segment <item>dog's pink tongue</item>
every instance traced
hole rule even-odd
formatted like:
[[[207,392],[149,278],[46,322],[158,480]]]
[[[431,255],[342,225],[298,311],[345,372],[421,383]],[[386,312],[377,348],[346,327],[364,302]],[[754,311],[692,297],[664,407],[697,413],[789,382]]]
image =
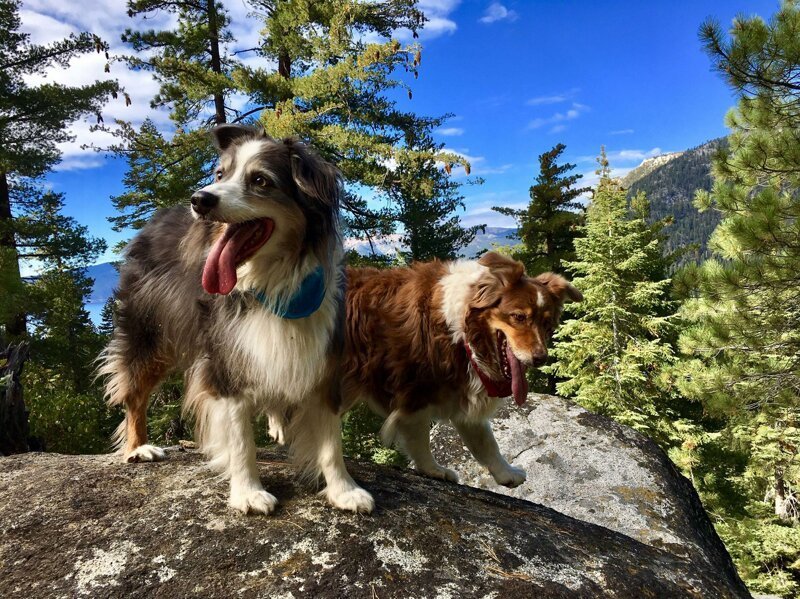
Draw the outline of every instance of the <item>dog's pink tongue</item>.
[[[520,362],[512,352],[510,345],[507,345],[506,351],[507,357],[510,367],[512,378],[512,393],[516,404],[520,406],[526,401],[528,393],[528,382],[525,374],[525,370]]]
[[[210,251],[205,264],[202,275],[202,284],[205,291],[211,294],[217,293],[226,295],[232,291],[236,284],[237,280],[236,268],[239,262],[265,243],[272,231],[271,221],[258,220],[237,224],[228,225],[223,235],[219,238]]]

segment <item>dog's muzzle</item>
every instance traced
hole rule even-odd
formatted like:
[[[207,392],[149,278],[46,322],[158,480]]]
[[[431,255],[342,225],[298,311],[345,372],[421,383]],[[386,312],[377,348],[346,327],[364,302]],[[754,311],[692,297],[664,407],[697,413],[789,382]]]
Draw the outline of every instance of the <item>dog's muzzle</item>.
[[[191,197],[191,201],[192,209],[198,214],[202,216],[206,215],[219,204],[219,200],[218,196],[206,191],[201,190],[194,193]]]

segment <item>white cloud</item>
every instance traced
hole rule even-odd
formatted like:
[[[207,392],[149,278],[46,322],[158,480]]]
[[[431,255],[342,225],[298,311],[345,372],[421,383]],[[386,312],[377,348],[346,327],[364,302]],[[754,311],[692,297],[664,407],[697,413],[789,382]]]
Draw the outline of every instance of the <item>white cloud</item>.
[[[570,109],[556,113],[548,117],[539,117],[530,121],[527,126],[527,129],[537,129],[545,126],[562,124],[562,129],[558,129],[560,132],[565,127],[562,123],[576,119],[582,114],[589,110],[588,106],[573,101]]]
[[[526,103],[527,105],[532,106],[548,105],[566,102],[574,97],[580,90],[579,88],[573,88],[565,92],[538,96],[529,99]]]
[[[618,130],[610,131],[610,135],[625,135],[634,133],[634,129],[622,129]]]
[[[485,24],[489,24],[504,20],[509,21],[514,21],[518,18],[518,14],[514,11],[507,8],[503,5],[497,2],[490,5],[486,10],[483,17],[478,20]]]
[[[432,39],[447,34],[453,34],[457,29],[457,25],[455,21],[450,18],[451,14],[458,6],[461,0],[419,0],[416,7],[423,12],[427,19],[422,29],[419,33],[421,39]],[[412,37],[411,31],[404,29],[396,32],[392,35],[403,41],[410,41]]]
[[[506,216],[491,209],[495,207],[504,207],[514,209],[524,209],[528,204],[527,193],[509,192],[488,192],[476,194],[465,199],[466,213],[461,218],[462,223],[466,226],[485,224],[490,227],[516,227],[516,223],[512,217]]]
[[[437,129],[433,132],[443,136],[458,136],[463,135],[465,129],[456,127],[446,127],[444,128]]]

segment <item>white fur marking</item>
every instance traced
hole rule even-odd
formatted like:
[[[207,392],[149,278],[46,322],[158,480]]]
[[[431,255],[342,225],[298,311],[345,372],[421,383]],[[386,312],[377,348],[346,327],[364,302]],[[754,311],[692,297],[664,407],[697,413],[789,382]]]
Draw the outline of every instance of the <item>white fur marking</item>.
[[[441,310],[451,332],[454,343],[461,343],[464,339],[465,319],[469,302],[472,296],[474,286],[480,278],[488,269],[474,261],[456,261],[448,265],[449,272],[439,281],[443,291],[443,298]]]
[[[546,303],[544,295],[540,290],[534,288],[535,291],[537,295],[537,306],[540,308],[544,308],[546,305]]]

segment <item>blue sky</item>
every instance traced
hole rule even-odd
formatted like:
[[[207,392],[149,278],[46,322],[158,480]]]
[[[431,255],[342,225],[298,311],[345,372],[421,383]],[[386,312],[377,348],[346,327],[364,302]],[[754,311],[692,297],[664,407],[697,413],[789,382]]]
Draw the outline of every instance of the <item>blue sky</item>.
[[[400,98],[401,107],[426,115],[455,114],[437,135],[449,148],[472,158],[473,173],[485,179],[484,185],[464,187],[467,209],[461,220],[468,224],[511,225],[510,221],[488,210],[492,205],[523,206],[536,173],[537,156],[559,142],[567,144],[565,156],[590,181],[599,147],[605,145],[617,173],[622,174],[649,156],[690,148],[726,133],[722,118],[735,101],[731,92],[711,68],[696,35],[701,22],[711,15],[728,28],[735,14],[770,16],[779,4],[773,0],[659,0],[637,1],[541,0],[490,2],[482,0],[422,0],[420,4],[433,20],[422,38],[422,65],[418,81],[411,80],[413,99]],[[106,218],[114,213],[109,197],[122,191],[123,163],[79,149],[81,143],[105,141],[87,132],[90,122],[75,125],[76,143],[64,147],[65,163],[48,178],[53,188],[66,193],[66,212],[111,244],[130,235],[112,232]],[[124,51],[118,34],[133,23],[125,16],[125,0],[97,0],[87,3],[70,0],[23,0],[23,26],[37,42],[47,42],[76,30],[96,31],[112,44],[112,51]],[[157,87],[146,75],[129,73],[116,64],[110,73],[133,93],[134,106],[126,109],[116,102],[104,114],[106,119],[121,117],[138,122],[150,113],[147,103]],[[257,33],[243,0],[223,0],[233,18],[233,29],[242,48]],[[51,73],[49,78],[75,82],[103,77],[101,57],[88,56],[66,73]],[[167,125],[163,113],[155,119]]]

